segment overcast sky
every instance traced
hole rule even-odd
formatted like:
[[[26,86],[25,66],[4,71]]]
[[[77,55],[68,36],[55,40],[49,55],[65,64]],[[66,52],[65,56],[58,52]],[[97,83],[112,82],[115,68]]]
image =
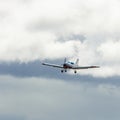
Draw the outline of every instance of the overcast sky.
[[[120,0],[0,0],[0,119],[5,120],[69,120],[120,120],[119,110],[120,111],[120,69],[120,27],[119,20],[120,22]],[[83,66],[86,65],[98,65],[102,67],[100,69],[86,70],[80,70],[75,76],[72,70],[66,74],[61,74],[60,70],[47,67],[40,65],[44,61],[54,63],[62,64],[65,57],[69,60],[74,61],[79,57],[79,65]]]

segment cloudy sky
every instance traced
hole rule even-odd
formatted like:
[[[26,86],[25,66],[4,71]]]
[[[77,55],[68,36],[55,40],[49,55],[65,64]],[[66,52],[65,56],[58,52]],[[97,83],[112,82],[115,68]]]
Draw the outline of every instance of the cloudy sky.
[[[119,25],[120,17],[120,0],[0,0],[0,119],[4,120],[67,120],[119,120],[120,118],[119,112],[120,110],[120,55],[119,50],[120,52],[120,23]],[[79,65],[83,66],[86,65],[98,65],[102,68],[91,70],[80,70],[75,76],[72,70],[66,74],[61,74],[60,70],[47,67],[41,65],[42,61],[48,62],[62,64],[65,58],[75,61],[79,57]]]

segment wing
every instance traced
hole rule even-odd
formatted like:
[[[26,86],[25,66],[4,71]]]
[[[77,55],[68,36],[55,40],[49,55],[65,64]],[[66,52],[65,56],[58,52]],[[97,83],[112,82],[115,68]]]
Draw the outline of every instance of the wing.
[[[71,69],[84,69],[97,68],[101,68],[98,66],[87,66],[81,67],[77,66],[79,67],[74,67]]]
[[[61,65],[62,66],[53,64],[46,63],[42,63],[42,65],[51,66],[52,67],[63,68],[63,66]]]

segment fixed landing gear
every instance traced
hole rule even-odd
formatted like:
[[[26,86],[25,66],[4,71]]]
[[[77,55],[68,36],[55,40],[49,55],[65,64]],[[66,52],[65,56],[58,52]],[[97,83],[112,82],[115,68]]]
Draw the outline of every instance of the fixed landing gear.
[[[75,69],[74,73],[76,74],[77,72]]]
[[[61,73],[66,72],[68,71],[66,70],[61,70]]]
[[[66,68],[65,70],[61,70],[61,73],[66,72],[67,72]],[[77,72],[75,69],[74,71],[75,75]]]

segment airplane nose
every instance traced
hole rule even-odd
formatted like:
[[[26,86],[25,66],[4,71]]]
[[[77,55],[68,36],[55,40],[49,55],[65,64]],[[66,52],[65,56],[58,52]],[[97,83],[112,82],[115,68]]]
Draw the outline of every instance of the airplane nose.
[[[65,64],[62,65],[64,66],[62,67],[67,68],[67,65]]]
[[[63,67],[67,66],[65,65],[67,64],[63,64]]]

